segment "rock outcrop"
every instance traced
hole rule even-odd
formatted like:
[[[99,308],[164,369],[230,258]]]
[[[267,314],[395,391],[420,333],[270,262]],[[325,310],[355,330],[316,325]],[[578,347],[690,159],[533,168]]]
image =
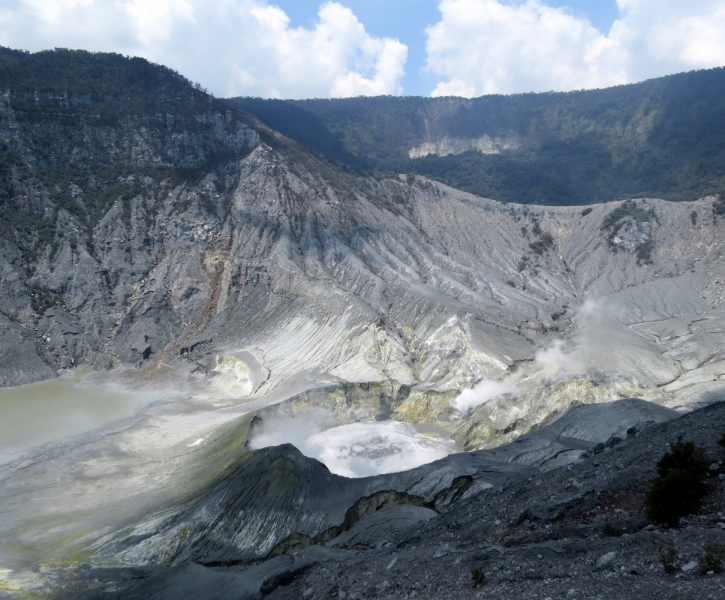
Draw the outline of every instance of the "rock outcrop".
[[[355,480],[336,477],[315,461],[301,456],[293,447],[278,447],[252,452],[217,479],[211,489],[195,497],[194,505],[164,512],[107,544],[93,560],[105,564],[115,552],[130,567],[80,569],[66,581],[77,599],[104,592],[115,598],[255,598],[264,593],[277,598],[382,595],[393,598],[413,595],[434,599],[444,592],[474,598],[482,585],[492,594],[524,594],[543,589],[566,595],[571,588],[588,595],[616,591],[628,599],[622,577],[649,591],[668,589],[670,579],[660,563],[658,550],[663,544],[676,546],[682,560],[699,554],[702,545],[720,538],[722,514],[716,512],[725,489],[722,463],[723,451],[716,442],[725,427],[725,405],[719,404],[680,417],[656,405],[635,399],[572,410],[539,431],[539,439],[557,440],[563,452],[589,449],[544,470],[489,459],[518,459],[533,436],[495,450],[460,454],[408,472]],[[658,531],[643,515],[644,491],[667,444],[682,434],[704,447],[712,461],[707,505],[678,532]],[[688,572],[688,588],[715,591],[717,580]]]

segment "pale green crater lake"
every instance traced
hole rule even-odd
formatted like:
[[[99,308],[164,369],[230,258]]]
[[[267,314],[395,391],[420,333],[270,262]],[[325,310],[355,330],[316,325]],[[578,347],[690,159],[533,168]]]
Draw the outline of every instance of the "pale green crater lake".
[[[82,434],[131,416],[152,401],[159,398],[160,394],[124,391],[118,387],[100,385],[86,381],[90,370],[80,370],[57,379],[11,388],[0,388],[0,464],[12,461],[24,452],[49,442],[56,442]]]

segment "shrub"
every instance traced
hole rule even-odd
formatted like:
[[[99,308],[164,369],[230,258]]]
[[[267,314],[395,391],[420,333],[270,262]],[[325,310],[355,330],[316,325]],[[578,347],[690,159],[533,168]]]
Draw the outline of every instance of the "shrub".
[[[692,441],[683,442],[681,435],[677,441],[658,463],[657,467],[659,476],[664,477],[677,470],[689,472],[698,476],[701,480],[707,474],[710,462],[705,454],[704,449],[695,445]]]
[[[471,573],[472,579],[475,587],[479,587],[485,584],[486,580],[485,573],[483,568],[472,568]]]
[[[718,197],[716,201],[714,202],[713,207],[713,212],[716,217],[725,215],[725,196],[723,197]]]
[[[601,230],[612,230],[612,234],[615,235],[627,220],[631,220],[638,224],[644,222],[657,221],[657,217],[653,208],[647,210],[641,207],[635,201],[626,201],[617,208],[611,211],[605,218],[602,223]]]
[[[542,233],[540,239],[534,242],[529,244],[529,246],[534,253],[538,255],[543,255],[553,244],[553,237],[548,233]]]
[[[696,225],[697,221],[698,214],[696,211],[692,211],[690,215],[692,225]]]
[[[712,543],[704,546],[705,555],[699,559],[699,564],[702,574],[707,574],[709,571],[718,574],[723,571],[723,558],[725,558],[725,545]]]
[[[652,264],[652,259],[651,254],[654,249],[654,245],[651,239],[641,243],[636,247],[635,253],[636,251],[637,263],[638,265],[645,264]]]
[[[40,285],[28,282],[27,287],[30,294],[32,307],[35,313],[42,316],[47,310],[62,302],[62,296]]]
[[[652,521],[673,526],[677,525],[680,518],[697,510],[706,493],[704,480],[708,471],[708,461],[703,450],[692,442],[683,442],[681,437],[663,457],[657,466],[659,476],[652,481],[646,495],[645,503],[648,516]]]
[[[586,216],[590,214],[593,210],[591,207],[589,207],[582,210],[581,215],[582,216]]]
[[[678,556],[678,551],[672,547],[661,548],[659,552],[661,562],[666,574],[671,575],[675,574],[677,570]]]

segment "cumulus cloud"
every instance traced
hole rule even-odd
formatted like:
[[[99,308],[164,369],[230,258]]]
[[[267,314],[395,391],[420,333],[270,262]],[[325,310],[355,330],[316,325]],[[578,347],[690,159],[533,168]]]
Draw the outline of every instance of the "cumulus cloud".
[[[407,47],[396,39],[371,37],[350,9],[336,2],[327,2],[320,7],[314,28],[292,28],[286,12],[264,0],[217,0],[211,3],[200,0],[11,0],[0,11],[0,45],[36,51],[53,47],[80,48],[97,51],[110,51],[140,56],[171,67],[220,96],[249,95],[284,98],[337,97],[402,93],[400,82],[407,57]]]
[[[725,27],[725,0],[702,0],[685,3],[678,0],[617,0],[621,15],[607,34],[600,33],[588,20],[572,15],[567,9],[550,7],[540,0],[441,0],[441,20],[426,30],[427,38],[428,70],[445,78],[434,90],[433,96],[457,95],[471,97],[483,94],[594,88],[621,84],[681,71],[725,65],[725,37],[721,33]]]

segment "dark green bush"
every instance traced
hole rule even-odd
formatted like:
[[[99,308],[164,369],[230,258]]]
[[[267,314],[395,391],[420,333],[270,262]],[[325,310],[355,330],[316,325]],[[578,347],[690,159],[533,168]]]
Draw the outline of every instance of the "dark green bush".
[[[670,451],[666,453],[658,463],[658,473],[660,477],[665,477],[675,471],[681,471],[688,472],[696,476],[700,479],[704,478],[708,471],[710,461],[708,459],[703,449],[691,441],[683,442],[680,436],[677,442],[673,444]]]
[[[553,245],[553,237],[548,233],[542,233],[540,239],[534,242],[529,244],[529,246],[534,253],[538,255],[542,255],[546,251]]]
[[[697,510],[707,491],[704,480],[708,470],[708,460],[703,449],[690,442],[683,442],[681,437],[658,463],[657,467],[659,476],[652,481],[646,495],[645,503],[648,517],[655,522],[676,526],[680,518]]]
[[[678,551],[673,547],[669,547],[667,548],[661,548],[659,552],[661,562],[666,574],[671,575],[675,574],[677,570],[678,556]]]
[[[630,219],[637,223],[649,222],[657,219],[654,209],[646,210],[638,205],[636,201],[626,201],[607,215],[602,223],[601,230],[611,230],[615,235],[628,219]]]
[[[641,243],[636,247],[635,253],[637,258],[637,264],[639,265],[643,264],[647,265],[652,264],[652,252],[654,249],[654,245],[651,239]]]
[[[581,215],[582,216],[586,216],[590,214],[593,210],[591,207],[589,207],[582,210]]]
[[[698,214],[697,212],[693,210],[690,215],[692,225],[696,225],[697,221]]]
[[[40,285],[28,282],[27,287],[30,293],[33,310],[39,315],[43,314],[49,309],[62,302],[62,296]]]
[[[702,574],[707,574],[709,571],[718,574],[723,571],[723,560],[725,557],[725,545],[712,543],[704,546],[705,555],[699,559],[699,564]]]
[[[718,197],[718,198],[713,205],[713,210],[715,217],[725,215],[725,197]]]
[[[473,568],[471,571],[472,581],[473,579],[474,586],[479,587],[485,584],[486,580],[485,573],[483,568]]]

